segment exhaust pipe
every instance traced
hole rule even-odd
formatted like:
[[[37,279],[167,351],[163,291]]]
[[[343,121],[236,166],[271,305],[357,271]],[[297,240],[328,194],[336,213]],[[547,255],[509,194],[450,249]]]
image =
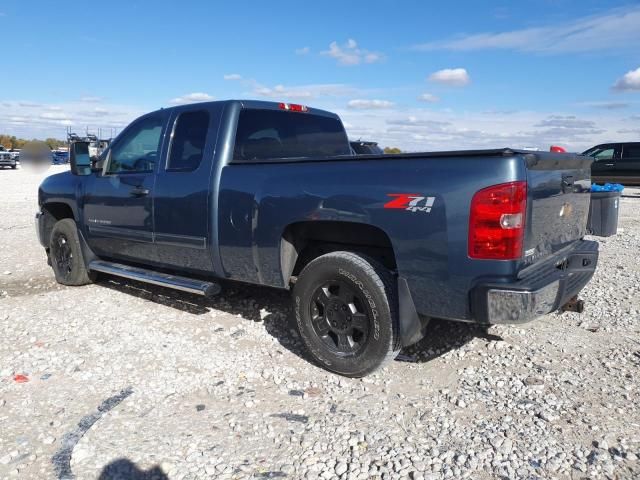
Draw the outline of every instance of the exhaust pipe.
[[[563,305],[560,309],[563,312],[570,312],[583,313],[584,309],[584,301],[578,298],[578,296],[576,295]]]

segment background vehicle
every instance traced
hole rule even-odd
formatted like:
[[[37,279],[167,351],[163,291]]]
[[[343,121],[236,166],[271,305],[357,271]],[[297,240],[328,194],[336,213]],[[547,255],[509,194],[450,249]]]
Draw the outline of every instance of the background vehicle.
[[[3,150],[1,151],[0,152],[0,167],[4,168],[5,167],[9,167],[13,169],[17,169],[17,162],[10,152]]]
[[[367,141],[363,141],[359,140],[357,141],[350,141],[350,145],[354,152],[359,155],[372,154],[380,155],[385,153],[379,146],[377,142]]]
[[[20,160],[20,154],[21,150],[19,149],[11,149],[10,151],[12,158],[14,158],[18,163]]]
[[[481,323],[521,323],[555,310],[574,298],[593,275],[598,257],[597,242],[584,240],[589,206],[591,158],[573,154],[535,153],[506,149],[385,155],[353,156],[342,123],[335,114],[294,104],[248,101],[229,101],[187,105],[155,111],[134,121],[113,142],[95,165],[90,160],[89,142],[72,142],[71,171],[48,177],[39,188],[38,235],[49,256],[57,281],[70,286],[91,282],[99,272],[122,276],[204,295],[216,294],[219,278],[293,290],[293,305],[300,334],[312,358],[325,368],[344,375],[362,377],[423,336],[423,326],[430,317]]]
[[[594,162],[592,165],[592,181],[599,183],[620,183],[626,185],[640,185],[640,142],[622,142],[618,143],[613,143],[601,144],[587,150],[582,154],[594,157]]]
[[[52,163],[57,165],[69,163],[69,152],[65,150],[53,150],[52,153]]]

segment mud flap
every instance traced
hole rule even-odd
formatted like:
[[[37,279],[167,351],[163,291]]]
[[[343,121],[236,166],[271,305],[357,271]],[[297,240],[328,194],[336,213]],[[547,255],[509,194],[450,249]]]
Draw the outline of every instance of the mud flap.
[[[406,280],[402,277],[398,277],[397,283],[398,289],[399,315],[399,326],[401,342],[403,347],[411,345],[419,341],[423,336],[422,323],[416,309]]]

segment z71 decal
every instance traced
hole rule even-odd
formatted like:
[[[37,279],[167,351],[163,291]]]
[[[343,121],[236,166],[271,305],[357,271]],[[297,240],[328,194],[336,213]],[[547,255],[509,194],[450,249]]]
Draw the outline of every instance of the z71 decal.
[[[420,212],[429,213],[434,205],[435,197],[429,197],[418,194],[386,194],[390,197],[394,197],[395,198],[384,205],[384,209],[400,209],[412,212]]]

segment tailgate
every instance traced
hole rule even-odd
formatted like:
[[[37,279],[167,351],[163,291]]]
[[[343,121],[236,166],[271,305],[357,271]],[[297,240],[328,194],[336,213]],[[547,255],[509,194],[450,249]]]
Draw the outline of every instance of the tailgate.
[[[590,202],[590,170],[592,158],[584,156],[548,153],[527,154],[528,205],[524,254],[526,263],[531,264],[570,245],[585,236]]]

